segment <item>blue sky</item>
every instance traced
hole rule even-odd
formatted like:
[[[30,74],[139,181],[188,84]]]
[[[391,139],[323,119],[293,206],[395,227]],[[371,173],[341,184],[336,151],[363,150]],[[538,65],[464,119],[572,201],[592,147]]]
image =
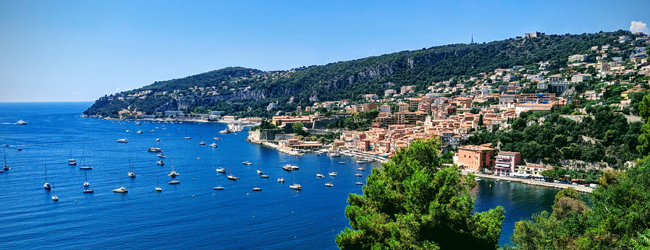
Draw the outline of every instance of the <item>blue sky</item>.
[[[143,1],[118,1],[0,1],[0,102],[75,101],[92,101],[101,96],[121,90],[137,88],[159,80],[173,79],[230,66],[241,66],[267,70],[282,70],[309,65],[317,65],[400,51],[453,43],[468,43],[473,33],[476,42],[500,40],[521,35],[525,32],[540,31],[548,34],[583,33],[629,29],[632,21],[647,23],[650,19],[650,1],[394,1]]]

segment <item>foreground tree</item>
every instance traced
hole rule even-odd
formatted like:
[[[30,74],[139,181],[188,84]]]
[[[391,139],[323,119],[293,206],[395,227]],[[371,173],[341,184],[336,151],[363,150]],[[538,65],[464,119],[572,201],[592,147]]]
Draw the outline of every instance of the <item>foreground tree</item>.
[[[458,168],[454,166],[441,167],[443,159],[436,157],[440,150],[440,142],[436,140],[418,141],[411,142],[409,148],[400,149],[388,163],[383,164],[382,168],[374,169],[363,189],[363,195],[350,194],[345,212],[350,221],[352,229],[348,228],[336,237],[336,242],[341,249],[497,249],[505,210],[500,206],[487,212],[472,214],[474,199],[468,193],[476,184],[472,176],[463,176]]]

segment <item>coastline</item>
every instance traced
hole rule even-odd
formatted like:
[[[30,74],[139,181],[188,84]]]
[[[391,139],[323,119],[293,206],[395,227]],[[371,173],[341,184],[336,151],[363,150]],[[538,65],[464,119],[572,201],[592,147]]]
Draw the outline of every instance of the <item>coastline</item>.
[[[579,185],[574,185],[558,183],[553,183],[538,181],[527,179],[523,179],[510,177],[498,176],[482,174],[478,174],[474,173],[475,176],[482,178],[486,178],[495,179],[501,181],[512,181],[521,183],[525,184],[555,188],[565,189],[571,187],[575,188],[577,191],[587,193],[592,193],[593,189],[592,188]],[[467,173],[466,171],[462,171],[465,176]]]
[[[263,142],[256,140],[252,139],[250,136],[246,138],[246,142],[247,141],[251,143],[260,145],[268,147],[273,148],[279,151],[279,152],[294,156],[302,156],[305,154],[288,149],[279,147],[278,145],[268,142]]]

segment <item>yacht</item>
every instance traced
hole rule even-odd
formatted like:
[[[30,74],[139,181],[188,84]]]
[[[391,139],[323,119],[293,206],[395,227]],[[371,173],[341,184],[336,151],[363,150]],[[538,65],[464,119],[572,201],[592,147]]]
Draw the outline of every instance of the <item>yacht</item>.
[[[87,173],[88,172],[84,171],[85,175],[85,178],[86,180],[83,184],[84,187],[89,187],[89,182],[87,180]]]
[[[328,182],[324,184],[326,185],[324,186],[329,187],[333,187],[333,184],[330,182]]]
[[[199,145],[206,145],[206,143],[202,141],[201,142],[200,140]]]
[[[289,186],[290,189],[299,190],[303,189],[301,185],[294,182],[294,178],[295,172],[292,171],[292,176],[291,181],[292,185]]]
[[[132,132],[129,130],[124,131],[127,133],[128,133]]]
[[[356,177],[362,177],[362,174],[360,173],[355,174]]]
[[[356,185],[363,185],[363,182],[355,182]]]
[[[182,138],[186,140],[191,140],[191,137],[187,136],[186,136]]]
[[[339,162],[340,165],[345,165],[347,163],[345,162]]]
[[[367,161],[362,159],[360,159],[355,162],[358,164],[363,164],[367,163]]]
[[[294,165],[286,164],[286,165],[281,168],[285,170],[287,171],[290,171],[299,170],[299,167]]]
[[[173,170],[168,174],[168,176],[173,177],[174,177],[181,175]]]
[[[216,190],[224,190],[224,187],[220,186],[217,186],[212,189]]]
[[[94,190],[89,188],[90,189],[85,189],[81,192],[86,193],[94,193]]]
[[[155,132],[155,130],[151,130],[148,132],[153,133]]]
[[[58,196],[54,195],[52,197],[53,202],[54,201],[58,201],[59,200]]]
[[[257,174],[263,175],[263,171],[259,168],[261,168],[260,160],[258,157],[258,165]]]
[[[120,186],[122,186],[122,187],[115,189],[112,190],[112,192],[119,193],[126,193],[129,191],[124,187],[122,185],[122,175],[118,175],[120,176]]]
[[[226,173],[226,169],[219,167],[216,169],[216,172],[222,173]]]
[[[356,169],[359,171],[363,171],[367,170],[363,167],[360,167]]]
[[[51,188],[51,187],[50,183],[47,182],[47,178],[46,163],[45,165],[45,182],[43,186],[44,186],[44,189],[50,190]]]
[[[333,158],[336,157],[340,157],[340,154],[335,152],[329,152],[328,155]]]
[[[3,147],[9,147],[9,145],[7,144],[3,144]]]
[[[143,134],[143,131],[139,130],[135,133],[139,134]]]
[[[253,191],[262,191],[262,189],[258,187],[256,187],[251,190]]]
[[[209,145],[210,147],[214,148],[218,148],[218,145],[215,143],[213,143]]]
[[[243,165],[251,165],[253,164],[248,161],[244,161],[243,163],[242,161]]]
[[[155,189],[155,191],[160,192],[163,190],[159,187],[158,180],[158,176],[156,176],[157,178],[156,179],[157,183]]]
[[[329,176],[336,177],[337,176],[337,172],[331,172],[330,171]]]
[[[126,139],[118,139],[117,142],[120,143],[127,143],[130,142]]]
[[[285,181],[284,178],[281,177],[277,179],[277,182],[282,183],[286,182]]]
[[[264,174],[263,174],[262,173],[261,178],[269,178],[269,176]]]
[[[178,180],[173,179],[175,180],[171,180],[168,184],[172,185],[179,184],[180,184],[180,181]]]
[[[159,165],[164,165],[164,163],[161,159],[160,161],[155,162]]]
[[[157,154],[157,157],[162,158],[166,158],[166,155],[163,153],[159,153],[161,154]]]
[[[93,168],[93,167],[85,165],[81,167],[78,168],[81,170],[92,170]]]
[[[162,149],[161,148],[151,147],[146,151],[150,152],[154,152],[159,153],[157,152],[162,152]]]
[[[237,177],[231,174],[230,174],[226,177],[230,180],[236,180],[240,178],[238,177]]]
[[[481,181],[481,178],[477,177],[475,177],[474,180],[478,182],[479,181]]]
[[[68,162],[69,165],[77,165],[76,160],[73,159],[69,159]]]
[[[160,139],[158,138],[157,137],[156,142],[160,142]]]
[[[15,125],[27,125],[27,122],[23,121],[24,120],[20,120],[16,122]]]
[[[135,178],[136,176],[136,174],[134,172],[134,168],[130,161],[130,156],[129,159],[129,167],[128,176],[131,178]]]
[[[325,176],[323,174],[319,173],[317,173],[316,176],[318,178],[322,178]]]

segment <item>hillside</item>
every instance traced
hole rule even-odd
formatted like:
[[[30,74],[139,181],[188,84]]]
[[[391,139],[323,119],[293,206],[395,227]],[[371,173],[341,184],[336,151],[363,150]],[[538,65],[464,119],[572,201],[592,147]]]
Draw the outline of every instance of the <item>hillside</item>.
[[[433,82],[445,80],[465,78],[500,68],[508,68],[515,65],[528,66],[534,70],[533,64],[543,60],[553,62],[547,70],[555,70],[566,65],[568,56],[588,51],[591,46],[609,44],[614,44],[620,35],[630,35],[630,32],[620,30],[615,32],[602,32],[594,34],[567,35],[545,35],[539,38],[516,38],[480,44],[454,44],[401,52],[318,66],[312,66],[283,71],[266,72],[258,70],[239,67],[231,67],[177,79],[157,82],[138,89],[105,96],[97,100],[84,114],[92,116],[109,116],[117,118],[121,111],[138,112],[142,114],[152,114],[157,111],[176,110],[192,111],[195,107],[201,106],[241,116],[269,116],[277,110],[290,110],[299,105],[305,106],[316,101],[331,101],[345,99],[352,101],[360,100],[364,94],[376,94],[382,97],[385,89],[398,89],[402,86],[416,85],[416,91],[422,91]],[[276,100],[279,104],[278,109],[268,112],[265,107]],[[292,95],[295,102],[287,103]]]

